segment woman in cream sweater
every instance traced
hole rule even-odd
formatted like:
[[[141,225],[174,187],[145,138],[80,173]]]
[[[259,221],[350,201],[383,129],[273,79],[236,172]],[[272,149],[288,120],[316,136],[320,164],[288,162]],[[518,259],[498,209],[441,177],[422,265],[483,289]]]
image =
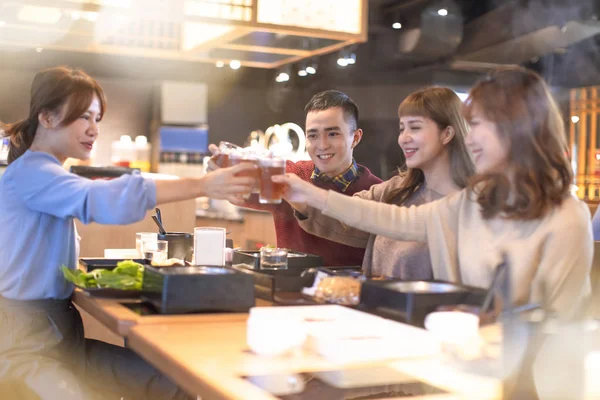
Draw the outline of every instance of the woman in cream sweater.
[[[573,176],[567,154],[563,121],[544,81],[538,74],[520,67],[503,67],[495,70],[471,90],[463,111],[471,129],[466,142],[475,160],[476,174],[466,189],[437,201],[416,207],[402,207],[339,195],[316,188],[290,176],[277,176],[272,180],[288,184],[286,195],[289,201],[303,202],[348,225],[370,232],[399,240],[412,240],[428,244],[435,278],[481,287],[489,285],[502,253],[506,253],[511,264],[513,303],[517,305],[544,301],[557,312],[568,314],[575,311],[589,290],[589,278],[593,249],[590,213],[586,205],[570,194],[570,186]]]
[[[465,144],[465,138],[468,129],[466,121],[461,116],[461,101],[451,89],[440,87],[429,87],[410,94],[398,107],[399,125],[398,143],[405,156],[407,169],[398,175],[367,190],[356,193],[354,197],[397,205],[408,206],[425,204],[456,192],[466,187],[469,179],[474,174],[474,166]],[[433,273],[428,249],[426,243],[411,241],[400,241],[354,228],[323,214],[319,209],[296,206],[300,207],[296,215],[300,226],[308,233],[347,245],[366,249],[362,267],[366,276],[382,276],[399,278],[407,280],[433,280]]]

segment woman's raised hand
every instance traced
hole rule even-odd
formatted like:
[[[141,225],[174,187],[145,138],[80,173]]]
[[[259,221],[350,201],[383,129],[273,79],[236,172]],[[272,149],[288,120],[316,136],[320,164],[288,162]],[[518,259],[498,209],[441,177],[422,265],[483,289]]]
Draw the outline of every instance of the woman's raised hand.
[[[286,185],[284,192],[284,198],[298,210],[302,212],[301,204],[305,204],[322,210],[326,207],[327,197],[327,191],[316,186],[309,182],[303,180],[295,174],[287,173],[288,174],[273,176],[272,181],[276,183],[281,183]]]
[[[202,178],[204,181],[204,191],[206,196],[216,199],[224,199],[235,203],[239,203],[239,196],[250,193],[256,183],[255,178],[246,176],[235,176],[245,171],[258,168],[256,165],[249,163],[242,163],[229,168],[220,168],[207,173]]]

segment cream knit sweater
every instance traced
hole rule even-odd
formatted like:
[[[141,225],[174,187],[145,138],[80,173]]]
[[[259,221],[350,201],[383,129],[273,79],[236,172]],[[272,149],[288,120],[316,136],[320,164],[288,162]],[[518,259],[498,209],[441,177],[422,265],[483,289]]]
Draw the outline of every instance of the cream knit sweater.
[[[501,251],[505,251],[509,258],[515,306],[540,301],[545,290],[549,305],[558,312],[568,314],[575,311],[590,290],[589,274],[593,255],[593,244],[590,213],[586,204],[571,196],[564,200],[562,204],[540,219],[525,221],[506,220],[499,217],[488,220],[482,219],[479,205],[469,197],[467,189],[422,206],[401,207],[361,199],[329,192],[325,214],[337,219],[346,224],[374,234],[386,236],[398,240],[426,242],[430,250],[434,278],[485,288],[490,284],[495,266],[500,262]]]
[[[406,280],[431,280],[433,276],[430,259],[429,250],[426,243],[410,241],[400,241],[362,231],[344,224],[333,218],[326,216],[318,209],[309,207],[304,215],[296,214],[300,226],[308,233],[340,243],[365,249],[365,254],[362,265],[363,272],[368,276],[382,276],[398,278]],[[364,199],[385,202],[391,193],[402,187],[404,178],[400,176],[396,176],[384,182],[371,186],[369,190],[357,192],[353,196]],[[421,185],[402,205],[406,207],[414,205],[418,206],[445,197],[431,190],[425,185]],[[398,201],[389,203],[398,205]]]

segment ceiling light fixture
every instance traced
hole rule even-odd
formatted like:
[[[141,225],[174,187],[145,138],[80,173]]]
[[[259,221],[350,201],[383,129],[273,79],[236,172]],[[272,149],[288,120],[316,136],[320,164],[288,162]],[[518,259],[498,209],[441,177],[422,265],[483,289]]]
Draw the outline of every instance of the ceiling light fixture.
[[[231,60],[229,64],[230,68],[236,70],[240,68],[241,66],[241,62],[238,60]]]
[[[437,15],[443,16],[447,16],[448,14],[448,10],[444,8],[440,8],[442,9],[439,9],[437,13],[439,14]]]
[[[275,80],[277,83],[281,83],[290,81],[292,73],[292,65],[287,65],[283,66],[276,71],[277,75],[276,74]]]
[[[288,73],[284,72],[280,72],[275,79],[276,82],[280,83],[289,81],[290,77]]]
[[[342,49],[339,54],[338,61],[337,59],[337,64],[342,67],[345,67],[349,65],[354,65],[356,62],[356,45],[353,45],[348,48]]]
[[[223,68],[225,64],[223,61],[217,61],[215,65],[216,65],[217,68]]]
[[[572,116],[571,117],[572,124],[573,123],[575,124],[578,123],[580,119],[579,116],[574,116],[576,115]]]
[[[302,61],[298,66],[298,73],[297,71],[298,76],[305,77],[308,75],[308,70],[307,72],[308,65],[306,61]]]
[[[346,61],[348,65],[354,65],[356,62],[356,55],[355,53],[351,53],[346,57]]]
[[[318,59],[317,57],[313,57],[313,58],[309,60],[305,69],[308,74],[312,75],[316,74],[318,67]]]
[[[342,49],[341,51],[340,49],[339,55],[337,60],[337,64],[341,67],[346,67],[348,64],[348,57],[349,53],[347,49]]]
[[[395,22],[392,24],[392,28],[398,30],[402,28],[402,24],[399,22]]]

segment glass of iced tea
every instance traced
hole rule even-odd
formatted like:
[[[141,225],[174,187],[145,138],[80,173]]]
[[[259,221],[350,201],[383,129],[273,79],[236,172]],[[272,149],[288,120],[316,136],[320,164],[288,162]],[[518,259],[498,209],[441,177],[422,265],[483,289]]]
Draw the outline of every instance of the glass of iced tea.
[[[229,166],[233,166],[242,163],[252,163],[258,166],[258,160],[259,158],[258,153],[248,148],[232,150],[229,155]],[[258,184],[260,177],[260,172],[258,168],[254,170],[249,170],[238,173],[237,176],[242,176],[254,178],[255,182],[255,187],[251,188],[253,193],[257,187],[258,189]],[[252,193],[250,192],[242,196],[244,199],[248,199]]]
[[[239,176],[247,176],[253,178],[255,182],[252,189],[251,193],[256,193],[257,195],[260,191],[260,177],[261,173],[259,168],[255,168],[257,169],[242,172]],[[252,149],[248,148],[244,153],[242,162],[246,162],[251,163],[259,167],[259,161],[260,155],[259,151]]]
[[[235,152],[239,151],[241,148],[238,146],[229,142],[223,141],[219,143],[219,153],[213,156],[213,160],[218,167],[222,168],[226,168],[232,166],[230,159],[230,155]]]
[[[283,193],[285,188],[285,184],[276,183],[271,180],[271,176],[281,175],[285,174],[286,160],[281,157],[272,156],[268,157],[263,157],[259,158],[260,183],[259,202],[262,204],[280,204],[282,201]]]

